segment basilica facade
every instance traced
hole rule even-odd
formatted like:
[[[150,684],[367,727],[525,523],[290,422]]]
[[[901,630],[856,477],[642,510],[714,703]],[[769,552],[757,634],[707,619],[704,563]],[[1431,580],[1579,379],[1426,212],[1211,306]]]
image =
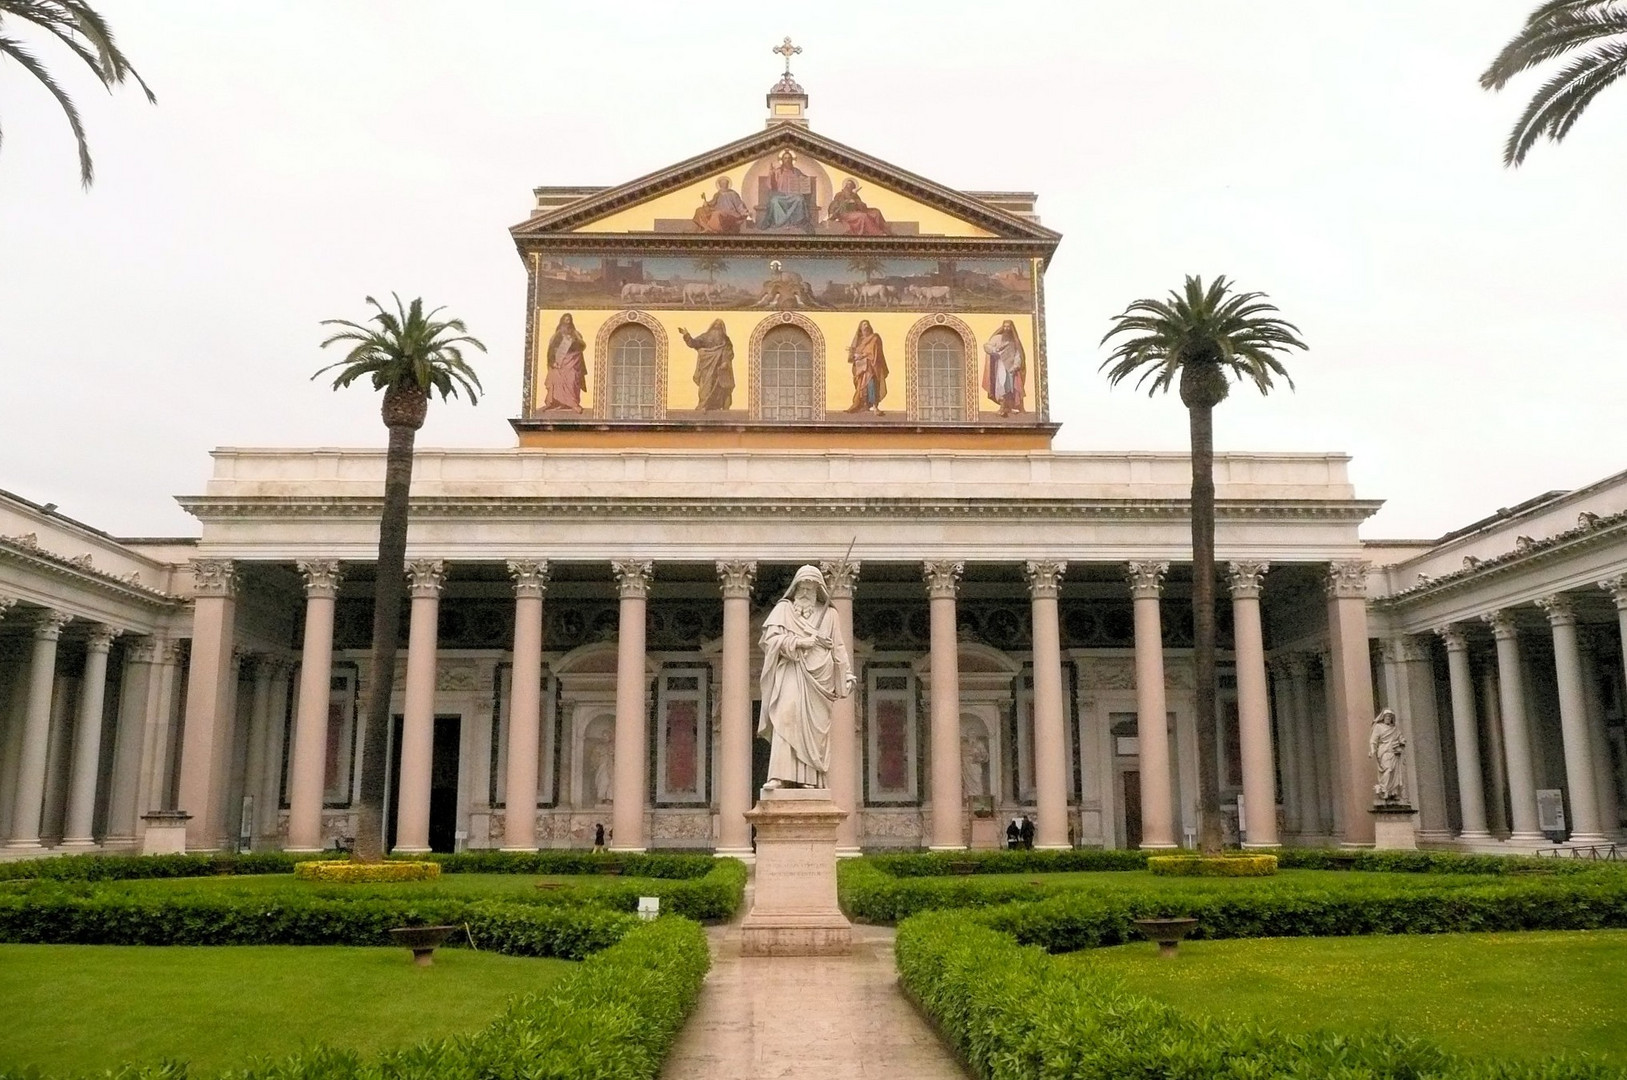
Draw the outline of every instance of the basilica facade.
[[[831,780],[846,850],[995,847],[1015,814],[1035,819],[1037,846],[1179,847],[1195,837],[1198,740],[1192,712],[1189,462],[1185,454],[1053,451],[1043,278],[1061,236],[1040,224],[1030,192],[959,192],[811,131],[805,94],[788,73],[768,94],[768,124],[738,141],[613,188],[541,187],[512,235],[526,286],[524,379],[510,447],[417,452],[409,540],[410,601],[394,683],[387,822],[394,851],[591,846],[602,826],[611,848],[751,851],[747,812],[766,769],[767,744],[756,738],[760,623],[801,564],[821,566],[854,654],[858,691],[835,709]],[[1380,705],[1396,711],[1404,738],[1403,783],[1422,844],[1490,850],[1608,843],[1620,836],[1624,777],[1622,633],[1627,612],[1627,476],[1532,501],[1434,542],[1363,543],[1357,529],[1380,503],[1356,495],[1340,453],[1217,453],[1217,556],[1223,570],[1218,768],[1230,837],[1248,846],[1374,843],[1370,725]],[[12,856],[60,850],[330,849],[354,836],[383,450],[225,448],[204,491],[181,498],[202,528],[197,539],[117,539],[17,497],[0,494],[0,837]]]

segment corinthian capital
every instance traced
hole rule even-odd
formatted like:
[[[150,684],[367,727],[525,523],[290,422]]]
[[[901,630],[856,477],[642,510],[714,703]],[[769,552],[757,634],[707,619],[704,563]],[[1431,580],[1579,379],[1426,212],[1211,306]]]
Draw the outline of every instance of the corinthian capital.
[[[751,561],[729,560],[717,560],[716,565],[716,572],[719,578],[723,598],[748,598],[757,572],[757,564]]]
[[[1610,594],[1619,610],[1627,610],[1627,575],[1619,575],[1599,582],[1599,587]]]
[[[1501,609],[1480,615],[1481,620],[1491,628],[1495,639],[1500,640],[1516,638],[1518,633],[1517,623],[1513,611],[1506,609]]]
[[[612,561],[612,570],[618,582],[621,597],[628,598],[643,597],[647,595],[650,582],[653,576],[653,561],[640,559]]]
[[[410,579],[409,592],[413,598],[431,598],[439,596],[445,580],[445,563],[438,559],[415,559],[407,562],[406,569]]]
[[[1132,596],[1137,599],[1158,598],[1161,592],[1164,578],[1169,568],[1169,562],[1149,561],[1127,563],[1128,575]]]
[[[514,582],[514,590],[517,598],[540,598],[544,596],[548,584],[549,568],[547,560],[508,560],[507,569]]]
[[[1024,572],[1032,598],[1056,598],[1059,594],[1061,581],[1067,569],[1067,562],[1059,560],[1030,560],[1025,563]]]
[[[235,597],[235,565],[231,560],[219,559],[193,559],[191,563],[193,578],[194,595],[201,597]]]
[[[3,619],[8,611],[18,603],[17,598],[9,596],[0,595],[0,619]]]
[[[1550,596],[1536,599],[1535,603],[1543,610],[1552,626],[1572,626],[1577,622],[1571,598],[1563,594],[1555,594]]]
[[[1468,646],[1467,638],[1462,628],[1456,624],[1450,624],[1435,631],[1442,640],[1449,652],[1461,652],[1466,650]]]
[[[305,580],[305,590],[308,598],[332,598],[337,596],[342,575],[339,562],[335,560],[302,560],[295,564]]]
[[[825,578],[830,593],[833,598],[851,598],[861,570],[861,561],[851,559],[839,559],[820,562],[820,569]]]
[[[1334,598],[1366,598],[1367,575],[1371,564],[1363,559],[1330,563],[1328,576],[1326,585],[1328,596]]]
[[[36,640],[59,640],[63,627],[73,618],[69,613],[53,609],[46,609],[39,612],[34,619],[33,635]]]
[[[964,571],[964,563],[959,561],[945,560],[923,562],[923,576],[928,588],[929,596],[934,599],[945,598],[954,599],[958,590],[958,585]]]
[[[1263,582],[1263,578],[1269,568],[1270,563],[1263,561],[1234,561],[1229,564],[1228,573],[1231,593],[1234,599],[1259,597]]]
[[[102,624],[94,624],[90,629],[87,641],[87,649],[92,652],[106,653],[110,651],[113,641],[123,633],[122,629]]]

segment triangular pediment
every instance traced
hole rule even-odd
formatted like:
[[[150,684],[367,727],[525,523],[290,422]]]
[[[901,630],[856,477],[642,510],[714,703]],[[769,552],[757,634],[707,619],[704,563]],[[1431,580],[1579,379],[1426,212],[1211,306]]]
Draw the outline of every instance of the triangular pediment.
[[[794,125],[782,124],[627,183],[578,195],[555,207],[545,207],[511,231],[516,239],[564,234],[797,236],[840,237],[928,237],[1056,243],[1061,237],[1033,221],[975,197],[951,189]]]

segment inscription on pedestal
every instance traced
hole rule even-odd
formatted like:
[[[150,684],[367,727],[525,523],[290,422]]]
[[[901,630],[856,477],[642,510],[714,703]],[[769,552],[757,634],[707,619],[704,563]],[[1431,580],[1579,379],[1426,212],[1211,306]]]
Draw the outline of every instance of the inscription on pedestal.
[[[756,876],[753,907],[742,923],[744,955],[768,956],[840,955],[850,951],[851,925],[838,907],[836,887],[836,827],[847,815],[835,806],[826,789],[800,789],[766,790],[756,807],[745,815],[757,830]]]

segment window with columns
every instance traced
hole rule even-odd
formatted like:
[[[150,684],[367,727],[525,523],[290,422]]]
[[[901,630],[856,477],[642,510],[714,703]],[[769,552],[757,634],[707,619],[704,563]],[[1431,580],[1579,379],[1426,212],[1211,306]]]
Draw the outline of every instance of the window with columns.
[[[957,332],[947,327],[933,327],[922,334],[918,345],[917,368],[918,387],[916,397],[918,419],[925,421],[958,421],[966,419],[965,410],[966,389],[965,385],[966,355],[965,344]]]
[[[658,346],[651,331],[639,323],[629,323],[616,329],[610,338],[610,361],[607,387],[608,416],[615,419],[654,420],[658,415]]]
[[[801,328],[793,325],[782,325],[769,330],[763,340],[759,372],[760,390],[760,418],[766,420],[816,420],[815,395],[824,389],[815,385],[815,367],[811,340]]]

